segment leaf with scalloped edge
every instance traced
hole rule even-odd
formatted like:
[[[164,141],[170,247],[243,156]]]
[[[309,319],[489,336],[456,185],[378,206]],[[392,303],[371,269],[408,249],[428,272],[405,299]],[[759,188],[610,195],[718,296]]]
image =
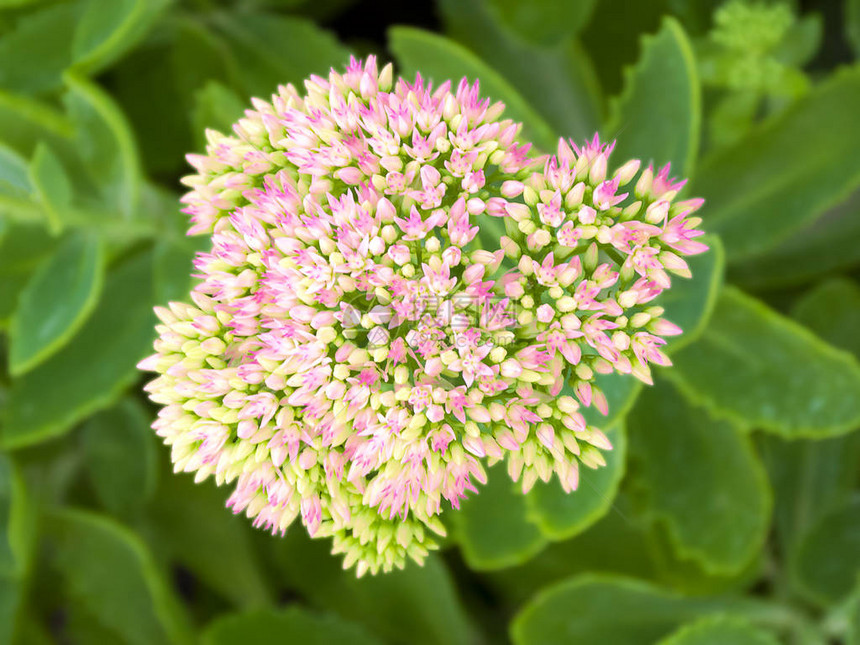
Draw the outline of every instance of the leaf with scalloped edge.
[[[102,240],[95,235],[79,234],[67,237],[54,255],[38,268],[20,294],[17,308],[11,320],[9,334],[9,371],[15,377],[38,366],[68,343],[85,322],[97,304],[104,280],[105,253]]]
[[[639,158],[644,162],[653,161],[657,168],[671,161],[676,175],[691,176],[698,151],[701,123],[701,92],[694,54],[688,38],[681,24],[671,17],[665,17],[657,34],[643,37],[640,57],[635,66],[626,70],[624,89],[619,97],[611,101],[610,116],[607,127],[602,130],[608,137],[616,139],[615,159]]]
[[[142,185],[142,176],[139,153],[134,135],[126,118],[111,96],[99,86],[75,71],[67,71],[63,78],[68,90],[63,99],[75,125],[78,148],[86,169],[98,189],[105,208],[112,208],[129,218],[136,212]]]
[[[540,46],[524,41],[504,27],[483,0],[441,0],[437,5],[447,35],[467,47],[507,79],[523,97],[540,97],[539,101],[531,101],[532,107],[541,114],[558,135],[581,140],[591,137],[598,128],[602,103],[602,92],[594,72],[592,60],[578,40],[570,37],[551,47]]]
[[[860,265],[860,245],[856,242],[860,237],[860,190],[855,190],[847,199],[827,211],[813,222],[797,231],[788,238],[762,255],[734,263],[729,272],[729,278],[732,283],[750,290],[769,289],[783,287],[810,282],[819,277]]]
[[[520,492],[519,485],[511,480],[503,464],[488,470],[488,484],[478,486],[478,494],[472,494],[461,502],[461,508],[452,510],[448,518],[453,527],[453,533],[469,566],[476,570],[493,570],[517,565],[526,562],[544,548],[547,542],[546,538],[528,518],[527,497]],[[551,483],[558,486],[557,481]]]
[[[153,26],[164,10],[174,0],[112,0],[108,3],[101,0],[86,0],[83,4],[83,11],[76,25],[72,48],[72,52],[75,68],[85,74],[93,75],[106,68],[135,46]]]
[[[151,347],[155,318],[152,312],[152,255],[144,253],[130,259],[111,271],[106,281],[101,300],[79,332],[59,351],[42,364],[13,381],[8,402],[3,410],[0,425],[0,446],[9,449],[31,445],[65,433],[76,423],[96,411],[110,405],[139,375],[136,364]]]
[[[546,47],[551,46],[582,31],[592,15],[597,0],[578,0],[574,2],[560,2],[556,0],[532,0],[525,2],[518,0],[487,0],[487,4],[505,26],[520,37],[530,42]]]
[[[822,516],[846,501],[850,496],[860,476],[860,432],[855,431],[841,436],[815,440],[787,440],[772,436],[759,437],[760,452],[767,466],[775,496],[774,520],[775,536],[779,542],[781,552],[791,557],[798,543]],[[822,283],[799,300],[793,310],[793,318],[806,326],[825,340],[860,357],[860,336],[856,333],[860,326],[860,286],[844,277]]]
[[[605,575],[585,575],[574,577],[544,589],[520,610],[510,625],[510,634],[514,645],[554,645],[562,643],[605,643],[615,645],[640,645],[653,642],[669,634],[681,624],[705,615],[716,613],[729,613],[743,616],[785,619],[785,614],[776,606],[757,600],[731,596],[709,597],[685,597],[649,583],[627,578]]]
[[[33,546],[33,539],[35,526],[36,510],[18,466],[9,456],[0,453],[0,578],[21,578],[29,568]]]
[[[706,573],[722,575],[737,574],[748,564],[763,545],[770,523],[771,497],[765,473],[748,436],[728,422],[712,420],[704,411],[693,407],[668,383],[662,379],[642,394],[628,420],[631,449],[631,475],[637,487],[644,492],[645,503],[652,516],[665,527],[673,549],[679,557],[694,560]]]
[[[392,27],[388,33],[389,45],[399,64],[399,73],[407,78],[419,72],[437,86],[450,79],[455,87],[463,76],[472,81],[479,79],[481,94],[495,101],[503,101],[505,105],[505,115],[516,121],[522,121],[524,126],[524,138],[544,150],[555,150],[557,140],[554,132],[521,95],[498,73],[464,47],[444,37],[424,30],[408,27]]]
[[[381,641],[364,630],[360,625],[343,620],[333,615],[319,614],[300,607],[293,606],[278,610],[268,610],[219,615],[204,631],[201,642],[205,645],[244,645],[248,643],[300,643],[304,645],[326,645],[339,642],[360,645],[381,645]]]
[[[826,605],[845,600],[858,580],[860,569],[860,493],[855,492],[853,496],[823,516],[801,541],[791,563],[792,571],[802,591],[818,603]]]
[[[533,489],[526,497],[527,517],[540,528],[544,536],[554,540],[564,540],[579,534],[598,521],[611,509],[625,470],[627,447],[627,434],[622,421],[606,432],[614,450],[603,452],[607,464],[597,469],[591,469],[580,464],[578,489],[566,494],[555,477],[547,483],[538,481]]]
[[[826,343],[803,327],[772,310],[759,301],[733,288],[724,287],[710,322],[697,342],[673,355],[674,367],[663,372],[693,402],[704,407],[715,416],[792,438],[835,436],[860,426],[860,366],[853,356]]]
[[[838,70],[809,93],[747,135],[738,143],[713,153],[698,169],[690,192],[708,200],[703,215],[706,229],[718,233],[725,244],[729,263],[755,258],[777,247],[797,231],[843,200],[860,185],[860,130],[856,126],[856,114],[860,113],[860,65]]]
[[[154,492],[158,474],[155,435],[150,428],[150,412],[135,399],[125,398],[116,405],[89,418],[82,429],[81,435],[84,458],[90,483],[103,507],[113,514],[120,516],[141,508]]]
[[[67,594],[75,598],[104,628],[128,643],[143,645],[161,643],[192,644],[195,639],[184,608],[146,546],[136,534],[108,517],[86,511],[66,509],[54,511],[46,523],[45,532],[50,548],[52,569],[59,574]]]
[[[664,318],[681,327],[682,335],[668,338],[666,351],[671,354],[678,351],[698,339],[706,327],[716,305],[723,282],[725,263],[725,254],[722,243],[716,236],[707,235],[699,239],[711,248],[706,252],[686,259],[693,276],[688,279],[673,276],[671,288],[664,292],[655,304],[665,308]]]
[[[737,617],[723,616],[709,616],[694,622],[684,625],[671,635],[659,641],[658,645],[779,645],[777,638],[770,632],[758,628],[748,621]]]

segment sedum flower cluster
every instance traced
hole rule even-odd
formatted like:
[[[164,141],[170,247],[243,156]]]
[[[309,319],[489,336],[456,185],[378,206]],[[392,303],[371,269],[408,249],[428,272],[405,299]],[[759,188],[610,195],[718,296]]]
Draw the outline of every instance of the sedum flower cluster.
[[[663,338],[680,332],[652,302],[671,283],[670,275],[690,275],[682,256],[704,251],[694,214],[702,200],[673,201],[684,183],[631,160],[612,172],[609,160],[612,147],[595,139],[580,146],[560,140],[555,156],[536,156],[519,138],[521,125],[502,118],[503,105],[480,97],[477,84],[394,80],[390,64],[379,72],[374,57],[350,63],[345,72],[306,80],[304,96],[292,86],[281,87],[270,103],[257,99],[229,136],[209,131],[207,154],[189,157],[198,173],[185,180],[191,190],[183,199],[193,223],[190,233],[211,235],[211,249],[194,260],[199,279],[187,302],[160,308],[156,353],[140,365],[159,374],[146,388],[153,400],[163,406],[153,427],[171,448],[176,470],[235,485],[227,505],[254,518],[254,524],[281,533],[298,517],[312,537],[332,536],[335,549],[359,574],[403,566],[408,556],[420,562],[445,531],[438,515],[486,480],[485,465],[502,460],[524,490],[555,475],[566,492],[577,488],[579,466],[600,467],[611,442],[580,413],[591,404],[606,413],[607,400],[594,376],[616,371],[650,382],[650,364],[667,365]]]

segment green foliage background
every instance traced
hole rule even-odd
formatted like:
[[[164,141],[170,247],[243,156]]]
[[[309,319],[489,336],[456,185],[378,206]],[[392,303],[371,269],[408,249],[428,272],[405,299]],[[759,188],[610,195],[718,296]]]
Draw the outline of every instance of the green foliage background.
[[[860,0],[785,0],[756,5],[715,0],[442,0],[398,13],[391,5],[347,0],[0,0],[0,643],[417,643],[746,645],[860,643],[860,91]],[[577,493],[567,496],[554,483],[522,496],[501,473],[460,511],[444,514],[451,538],[423,567],[359,580],[299,529],[274,539],[223,508],[228,492],[170,472],[166,453],[148,427],[155,412],[142,395],[136,364],[154,340],[152,306],[188,293],[191,258],[203,241],[186,238],[178,203],[185,152],[201,149],[204,127],[227,128],[253,96],[344,64],[350,52],[395,60],[401,73],[434,79],[480,78],[483,93],[503,101],[538,147],[550,151],[559,135],[581,140],[595,131],[618,140],[616,157],[641,156],[692,178],[686,193],[708,199],[702,213],[713,251],[693,259],[693,281],[678,281],[665,302],[670,317],[687,331],[670,349],[675,367],[660,371],[655,387],[639,388],[629,378],[605,380],[612,411],[605,424],[616,447],[604,469],[585,473]],[[420,26],[395,24],[413,14]]]

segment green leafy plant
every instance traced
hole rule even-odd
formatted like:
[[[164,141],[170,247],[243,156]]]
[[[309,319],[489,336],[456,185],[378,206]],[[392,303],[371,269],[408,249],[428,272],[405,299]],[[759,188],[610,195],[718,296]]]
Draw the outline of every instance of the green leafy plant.
[[[392,8],[384,36],[368,2],[288,0],[0,0],[0,643],[225,643],[286,639],[298,642],[419,643],[819,644],[860,642],[860,254],[860,3],[729,0],[598,0],[579,3],[440,0],[411,14]],[[447,534],[422,566],[358,579],[329,554],[331,547],[291,528],[284,537],[267,535],[224,508],[228,490],[169,471],[169,454],[149,427],[158,410],[146,400],[137,363],[151,351],[156,304],[185,298],[194,284],[192,260],[206,242],[186,237],[187,217],[179,211],[186,152],[203,150],[206,127],[226,131],[256,97],[267,98],[281,85],[344,67],[350,54],[392,60],[399,76],[480,81],[481,94],[503,102],[538,151],[554,153],[558,138],[617,140],[614,155],[671,167],[691,179],[679,199],[701,196],[707,253],[689,258],[692,279],[675,278],[662,303],[666,318],[685,330],[665,347],[674,367],[655,370],[653,387],[616,374],[597,375],[611,414],[584,413],[614,444],[603,469],[583,469],[576,492],[538,481],[527,496],[496,467],[458,511],[442,515]]]

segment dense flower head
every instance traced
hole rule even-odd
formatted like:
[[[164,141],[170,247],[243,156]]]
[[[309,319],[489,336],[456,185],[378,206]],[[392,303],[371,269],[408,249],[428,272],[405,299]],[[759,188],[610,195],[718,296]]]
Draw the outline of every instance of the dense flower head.
[[[579,466],[599,467],[611,445],[602,431],[586,422],[581,409],[592,404],[606,414],[607,400],[594,375],[616,371],[650,382],[650,364],[667,365],[663,338],[681,332],[652,301],[671,284],[671,274],[690,275],[683,256],[707,250],[696,238],[700,200],[674,201],[684,183],[633,160],[610,172],[611,148],[596,137],[582,146],[560,140],[555,156],[539,156],[519,140],[521,125],[502,118],[503,105],[480,97],[478,84],[393,80],[391,65],[379,71],[374,57],[351,62],[344,73],[308,79],[305,96],[288,84],[268,102],[257,100],[229,136],[209,131],[207,154],[189,157],[198,174],[185,179],[191,190],[184,199],[194,233],[211,235],[211,249],[195,258],[199,280],[188,301],[160,308],[156,353],[140,365],[159,374],[147,387],[152,399],[163,406],[153,427],[171,448],[175,469],[236,484],[227,504],[273,532],[283,532],[298,517],[312,536],[332,536],[335,550],[361,573],[402,567],[407,557],[420,561],[444,531],[438,515],[486,481],[485,466],[503,460],[524,491],[555,475],[566,492],[577,488]]]

